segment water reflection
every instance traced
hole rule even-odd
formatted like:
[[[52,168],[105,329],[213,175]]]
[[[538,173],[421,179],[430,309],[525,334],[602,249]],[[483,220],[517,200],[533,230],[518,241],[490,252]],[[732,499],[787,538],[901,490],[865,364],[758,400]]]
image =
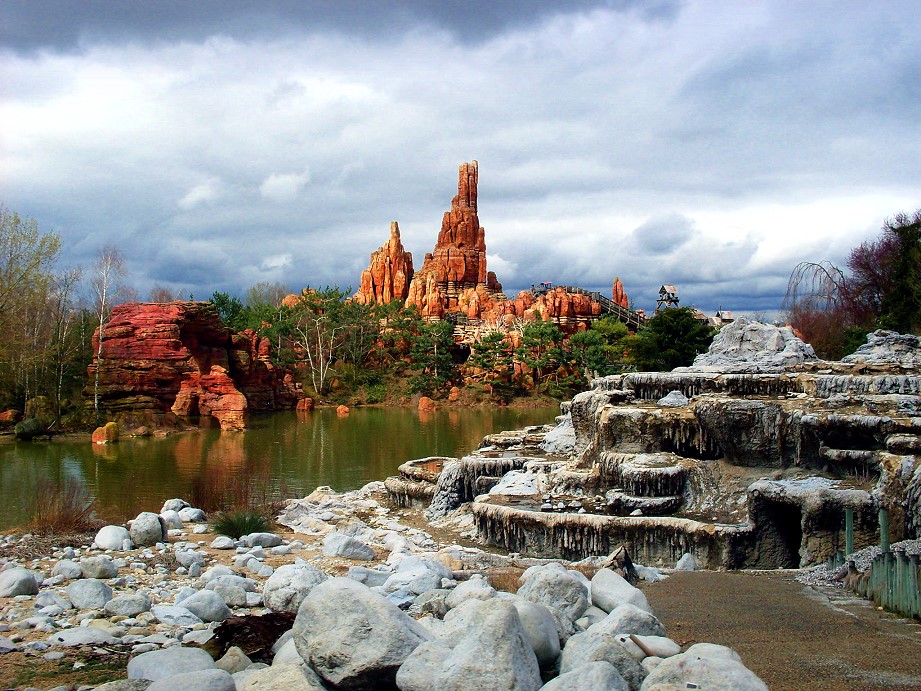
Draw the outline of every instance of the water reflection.
[[[398,408],[359,408],[342,418],[332,408],[300,413],[281,413],[251,419],[250,429],[242,433],[222,433],[217,429],[208,429],[161,438],[132,439],[105,446],[65,441],[0,444],[0,530],[25,522],[38,485],[43,480],[60,482],[72,477],[85,486],[104,514],[113,520],[133,517],[142,510],[157,510],[166,498],[188,495],[193,482],[202,475],[218,473],[251,477],[267,473],[276,488],[284,484],[291,494],[302,496],[321,484],[340,490],[353,489],[395,473],[398,465],[407,460],[430,455],[459,456],[477,447],[483,436],[496,431],[552,421],[557,409],[513,410],[499,408],[438,410],[430,413]]]

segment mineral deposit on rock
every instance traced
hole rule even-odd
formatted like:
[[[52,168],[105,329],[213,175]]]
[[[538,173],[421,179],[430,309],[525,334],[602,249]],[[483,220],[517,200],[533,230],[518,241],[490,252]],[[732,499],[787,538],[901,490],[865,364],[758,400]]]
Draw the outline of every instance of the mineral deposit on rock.
[[[785,368],[818,359],[812,347],[796,337],[791,326],[779,327],[741,318],[722,328],[713,341],[708,351],[697,356],[689,368],[678,368],[674,371],[708,371],[750,373],[781,371]]]

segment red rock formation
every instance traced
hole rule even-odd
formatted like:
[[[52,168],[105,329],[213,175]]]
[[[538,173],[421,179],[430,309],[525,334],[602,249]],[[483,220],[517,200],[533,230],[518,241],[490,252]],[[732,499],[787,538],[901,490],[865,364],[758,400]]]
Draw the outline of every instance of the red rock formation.
[[[406,299],[409,293],[409,287],[414,273],[411,253],[405,251],[400,239],[400,231],[397,221],[391,221],[390,240],[371,255],[369,268],[362,272],[360,288],[353,298],[362,304],[388,303],[395,299],[402,301]]]
[[[625,308],[629,308],[629,301],[623,285],[619,278],[616,277],[612,285],[612,301],[617,304]]]
[[[422,268],[416,273],[410,285],[406,302],[408,306],[416,306],[425,317],[440,318],[447,312],[461,311],[460,302],[465,291],[476,290],[481,286],[495,293],[501,292],[501,285],[493,274],[487,271],[486,260],[485,229],[480,226],[477,214],[477,198],[478,164],[474,162],[461,164],[459,171],[458,194],[453,198],[451,208],[444,215],[436,245],[432,253],[426,254]],[[470,299],[465,302],[469,307]]]
[[[90,364],[87,397],[92,402],[96,368],[99,372],[100,407],[103,411],[130,424],[161,425],[175,423],[175,415],[210,415],[216,418],[224,429],[241,429],[248,412],[277,410],[294,407],[301,395],[289,373],[276,369],[269,360],[269,343],[251,331],[233,335],[223,324],[215,307],[207,302],[177,302],[168,303],[127,303],[116,307],[104,331],[102,357]],[[97,353],[99,330],[93,336],[93,352]]]
[[[113,422],[108,422],[103,426],[96,428],[92,434],[91,438],[92,444],[105,444],[117,442],[119,438],[119,429],[117,424]]]
[[[584,294],[567,292],[563,287],[558,287],[536,296],[531,291],[522,291],[513,300],[489,300],[480,311],[480,317],[489,323],[514,328],[516,322],[528,322],[540,320],[554,322],[564,333],[572,333],[586,329],[590,322],[602,315],[602,306]],[[470,305],[475,298],[465,295],[468,306],[468,315],[475,311]],[[482,294],[489,295],[485,289]]]

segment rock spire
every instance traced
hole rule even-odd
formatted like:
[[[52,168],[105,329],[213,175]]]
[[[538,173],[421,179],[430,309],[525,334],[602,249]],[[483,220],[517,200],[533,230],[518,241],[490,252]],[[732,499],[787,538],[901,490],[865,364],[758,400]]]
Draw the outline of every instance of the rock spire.
[[[391,221],[389,241],[371,254],[369,268],[362,272],[360,288],[353,298],[361,304],[388,303],[394,300],[403,301],[408,297],[410,284],[414,275],[412,254],[406,251],[401,242],[399,225],[397,221]]]
[[[477,209],[478,162],[460,164],[458,179],[458,194],[453,198],[450,210],[445,212],[435,248],[431,253],[426,254],[422,268],[415,274],[409,288],[407,304],[417,306],[425,317],[441,318],[445,312],[457,311],[465,291],[481,292],[480,287],[490,293],[501,293],[501,287],[494,273],[487,271],[485,229],[480,226]]]

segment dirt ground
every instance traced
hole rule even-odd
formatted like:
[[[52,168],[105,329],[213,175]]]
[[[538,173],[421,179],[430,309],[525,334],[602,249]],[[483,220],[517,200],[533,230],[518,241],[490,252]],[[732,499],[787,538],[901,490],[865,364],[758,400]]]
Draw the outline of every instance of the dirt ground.
[[[684,646],[700,641],[727,645],[738,651],[746,665],[761,677],[771,689],[822,690],[921,689],[921,623],[894,616],[845,591],[826,589],[819,591],[796,582],[792,572],[678,572],[660,583],[641,585],[652,608],[667,629],[669,636]]]

